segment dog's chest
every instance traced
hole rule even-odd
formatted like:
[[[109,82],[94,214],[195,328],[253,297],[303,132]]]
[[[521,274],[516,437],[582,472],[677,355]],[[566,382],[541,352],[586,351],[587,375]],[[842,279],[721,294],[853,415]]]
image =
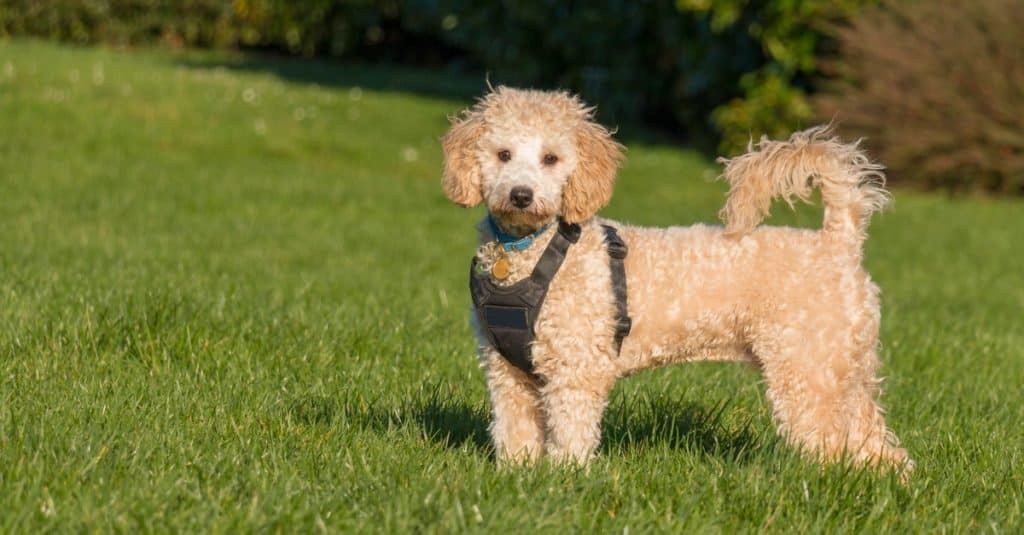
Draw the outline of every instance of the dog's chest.
[[[607,254],[599,237],[586,231],[578,242],[570,247],[562,264],[547,285],[547,294],[539,311],[536,332],[538,338],[544,338],[552,323],[562,326],[567,323],[574,324],[572,330],[578,332],[586,326],[604,322],[594,320],[611,318],[614,301],[611,288]],[[474,277],[485,276],[490,283],[501,288],[509,288],[531,277],[551,237],[545,236],[526,251],[516,252],[505,251],[501,244],[490,242],[482,244],[476,252]]]
[[[476,256],[476,275],[488,276],[493,284],[500,287],[508,287],[530,276],[540,257],[545,245],[537,244],[526,251],[516,252],[506,251],[500,243],[490,242],[482,245],[478,248]]]

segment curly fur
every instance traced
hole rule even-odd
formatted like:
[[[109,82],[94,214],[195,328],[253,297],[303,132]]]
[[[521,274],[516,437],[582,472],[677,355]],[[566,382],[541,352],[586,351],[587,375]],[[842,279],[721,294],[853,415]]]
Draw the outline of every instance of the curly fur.
[[[820,190],[827,210],[823,227],[831,231],[854,230],[863,241],[871,215],[888,204],[889,196],[885,189],[884,166],[871,161],[858,147],[859,143],[844,144],[832,135],[831,124],[794,133],[787,142],[773,141],[762,136],[756,151],[751,143],[746,154],[732,159],[718,158],[719,163],[725,164],[724,176],[730,185],[728,200],[720,214],[726,225],[726,233],[733,235],[748,233],[768,214],[772,199],[783,198],[791,207],[795,198],[807,202],[814,187]]]
[[[577,155],[577,166],[568,179],[563,192],[562,206],[564,219],[571,223],[579,223],[589,218],[610,201],[617,171],[623,157],[623,147],[612,140],[610,132],[600,125],[589,121],[591,112],[589,110],[585,121],[580,124],[576,135]]]
[[[645,228],[600,219],[593,214],[609,200],[622,149],[578,98],[561,92],[522,91],[499,86],[457,121],[445,139],[445,192],[458,205],[485,202],[492,217],[507,232],[524,235],[559,217],[578,222],[584,231],[551,284],[537,322],[532,354],[538,377],[528,376],[504,360],[478,331],[480,361],[485,368],[493,415],[490,430],[499,461],[534,460],[545,454],[556,461],[586,462],[596,452],[607,395],[618,378],[653,366],[704,360],[746,361],[761,369],[778,431],[793,445],[822,461],[847,457],[857,463],[892,465],[908,473],[912,463],[885,424],[880,406],[877,351],[880,316],[878,289],[859,264],[867,220],[887,199],[882,171],[855,144],[842,144],[825,126],[796,133],[787,142],[763,140],[747,154],[724,162],[730,194],[722,215],[728,226]],[[630,252],[625,261],[633,330],[617,355],[613,345],[615,308],[601,223],[616,225]],[[820,188],[827,211],[821,231],[758,226],[773,198],[808,199],[812,187]],[[510,276],[498,284],[511,284],[529,275],[555,230],[549,227],[525,252],[507,253],[494,241],[487,224],[480,224],[477,260],[485,270],[504,257],[510,265]],[[520,209],[507,201],[513,187],[533,189],[535,201]]]
[[[479,167],[476,162],[475,143],[482,135],[483,123],[479,115],[469,112],[454,121],[452,127],[442,140],[445,157],[442,186],[447,197],[455,203],[464,206],[474,206],[482,201],[480,191],[481,175]]]

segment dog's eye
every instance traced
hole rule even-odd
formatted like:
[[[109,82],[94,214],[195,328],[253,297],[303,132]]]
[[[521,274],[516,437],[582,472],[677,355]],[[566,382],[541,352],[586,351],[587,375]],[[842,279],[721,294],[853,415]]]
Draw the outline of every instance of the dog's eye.
[[[542,160],[543,164],[548,166],[553,165],[558,162],[559,158],[554,154],[548,153],[543,156]]]
[[[504,162],[508,162],[511,158],[511,154],[509,150],[504,149],[497,152],[497,155],[500,161]]]

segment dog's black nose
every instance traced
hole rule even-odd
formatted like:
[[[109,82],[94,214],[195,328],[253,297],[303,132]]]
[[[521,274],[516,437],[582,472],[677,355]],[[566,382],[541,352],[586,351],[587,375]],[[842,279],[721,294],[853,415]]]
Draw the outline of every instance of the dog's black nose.
[[[532,203],[533,195],[532,189],[525,187],[518,186],[513,188],[510,193],[510,200],[513,205],[518,208],[526,208]]]

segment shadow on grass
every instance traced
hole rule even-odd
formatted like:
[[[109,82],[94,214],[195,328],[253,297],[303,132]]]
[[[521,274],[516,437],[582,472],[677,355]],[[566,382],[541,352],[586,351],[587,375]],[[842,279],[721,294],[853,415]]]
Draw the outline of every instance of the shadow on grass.
[[[266,53],[243,53],[229,56],[222,55],[202,56],[187,55],[176,60],[177,64],[192,69],[220,69],[232,72],[270,74],[288,82],[300,84],[313,84],[325,87],[370,89],[375,91],[409,93],[430,97],[461,100],[469,100],[482,94],[487,89],[485,76],[475,76],[438,69],[430,69],[384,64],[331,61],[320,59],[297,58]]]
[[[406,93],[428,97],[463,101],[467,104],[485,94],[488,87],[487,75],[483,73],[469,73],[442,68],[413,67],[382,63],[374,64],[291,57],[264,52],[246,52],[232,55],[183,56],[175,60],[177,64],[190,69],[226,70],[230,72],[271,74],[287,82],[337,88],[357,88],[383,92]],[[626,123],[609,125],[615,127],[619,141],[652,145],[682,146],[680,140],[668,133],[637,124]],[[453,115],[462,108],[457,105],[450,111]]]
[[[737,426],[726,421],[728,402],[708,408],[664,397],[647,398],[643,397],[610,404],[603,421],[602,454],[608,456],[657,448],[668,448],[741,462],[762,447],[748,420]],[[290,411],[292,418],[303,423],[336,425],[338,417],[346,424],[377,433],[386,433],[413,428],[424,438],[446,449],[468,449],[481,454],[493,456],[488,431],[489,416],[487,406],[468,404],[448,388],[436,386],[422,390],[402,404],[373,402],[360,397],[349,398],[339,407],[328,398],[303,398],[292,403]]]
[[[480,453],[489,454],[491,450],[487,430],[488,418],[485,407],[469,405],[456,399],[455,394],[449,389],[435,388],[425,389],[397,404],[391,401],[369,400],[357,394],[347,396],[341,400],[319,395],[296,396],[289,404],[287,410],[288,417],[293,421],[305,425],[349,426],[381,434],[399,431],[410,428],[417,429],[423,438],[448,449],[461,449],[467,447]]]
[[[460,448],[468,445],[479,451],[493,454],[487,429],[489,418],[484,409],[471,407],[465,404],[444,402],[439,403],[434,399],[430,399],[415,410],[413,416],[427,438],[447,448]]]
[[[757,435],[751,431],[751,424],[749,420],[738,425],[728,423],[725,417],[728,412],[728,403],[724,402],[710,408],[665,397],[635,399],[614,403],[607,409],[603,423],[602,450],[607,454],[613,455],[620,453],[658,448],[676,449],[741,462],[762,447]]]

